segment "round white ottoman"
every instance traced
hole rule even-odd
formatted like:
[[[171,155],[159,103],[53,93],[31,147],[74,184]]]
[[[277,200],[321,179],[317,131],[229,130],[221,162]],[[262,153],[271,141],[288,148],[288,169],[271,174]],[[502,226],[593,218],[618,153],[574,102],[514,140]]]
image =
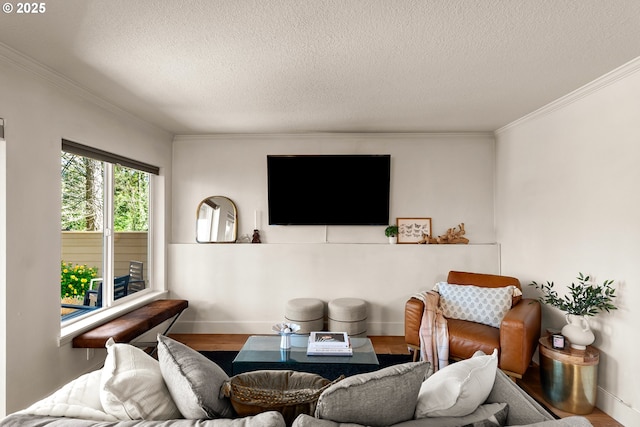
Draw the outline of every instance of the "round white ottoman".
[[[308,334],[313,331],[322,331],[324,327],[324,319],[325,305],[322,300],[313,298],[297,298],[287,301],[285,309],[285,319],[289,322],[300,325],[300,330],[297,334]]]
[[[366,337],[367,304],[364,300],[357,298],[341,298],[333,300],[328,303],[328,327],[329,331],[338,332],[347,332],[348,336],[361,337]]]

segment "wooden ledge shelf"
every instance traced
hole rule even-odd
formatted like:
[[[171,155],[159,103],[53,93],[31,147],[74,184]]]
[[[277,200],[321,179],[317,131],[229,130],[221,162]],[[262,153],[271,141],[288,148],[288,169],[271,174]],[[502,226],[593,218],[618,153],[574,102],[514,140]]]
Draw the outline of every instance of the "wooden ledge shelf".
[[[188,306],[188,300],[161,299],[147,304],[75,337],[72,342],[73,348],[104,348],[107,340],[112,337],[116,343],[129,343],[134,339],[169,319],[175,318],[165,333],[169,330],[175,321],[179,316]]]

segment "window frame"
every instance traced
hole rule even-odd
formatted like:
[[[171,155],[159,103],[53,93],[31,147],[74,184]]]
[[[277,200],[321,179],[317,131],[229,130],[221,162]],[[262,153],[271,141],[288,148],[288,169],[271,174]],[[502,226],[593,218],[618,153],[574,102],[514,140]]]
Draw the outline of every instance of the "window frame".
[[[104,211],[104,222],[101,230],[103,238],[103,257],[102,275],[104,283],[112,283],[114,276],[114,252],[115,248],[114,217],[115,166],[118,165],[144,172],[149,173],[148,200],[147,261],[147,285],[145,289],[114,301],[113,289],[108,286],[103,287],[103,307],[94,311],[60,322],[61,328],[59,343],[63,344],[70,341],[75,335],[106,321],[145,304],[161,295],[166,294],[166,291],[158,291],[154,287],[154,217],[155,182],[159,173],[158,167],[67,140],[62,139],[62,151],[100,161],[104,164],[104,193],[103,197]]]

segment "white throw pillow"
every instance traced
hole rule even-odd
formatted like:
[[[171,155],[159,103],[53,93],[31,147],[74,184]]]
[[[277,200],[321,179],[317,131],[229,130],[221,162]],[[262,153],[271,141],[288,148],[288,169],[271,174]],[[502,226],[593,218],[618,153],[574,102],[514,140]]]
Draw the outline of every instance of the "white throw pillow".
[[[440,282],[438,285],[438,291],[440,295],[440,304],[445,318],[464,320],[476,322],[498,328],[504,317],[511,307],[515,287],[511,286],[496,288],[492,288],[469,285],[459,285]]]
[[[496,348],[492,355],[482,355],[454,363],[436,372],[425,380],[421,386],[416,407],[415,418],[451,416],[465,416],[475,411],[480,404],[484,403],[492,390],[496,374],[498,359],[498,352]]]
[[[100,384],[100,400],[105,411],[121,420],[134,420],[138,419],[153,420],[165,420],[181,418],[181,414],[173,401],[162,376],[158,362],[142,350],[131,345],[115,343],[111,337],[106,343],[107,355],[103,369]]]

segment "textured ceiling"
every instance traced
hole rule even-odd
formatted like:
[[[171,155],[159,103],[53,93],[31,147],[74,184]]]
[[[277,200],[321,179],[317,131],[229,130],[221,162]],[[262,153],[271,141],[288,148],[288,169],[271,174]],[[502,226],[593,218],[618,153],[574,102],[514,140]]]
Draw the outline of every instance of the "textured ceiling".
[[[96,95],[175,134],[302,132],[396,132],[493,131],[572,91],[640,55],[640,0],[241,0],[47,0],[44,15],[0,14],[0,42],[65,76]]]

